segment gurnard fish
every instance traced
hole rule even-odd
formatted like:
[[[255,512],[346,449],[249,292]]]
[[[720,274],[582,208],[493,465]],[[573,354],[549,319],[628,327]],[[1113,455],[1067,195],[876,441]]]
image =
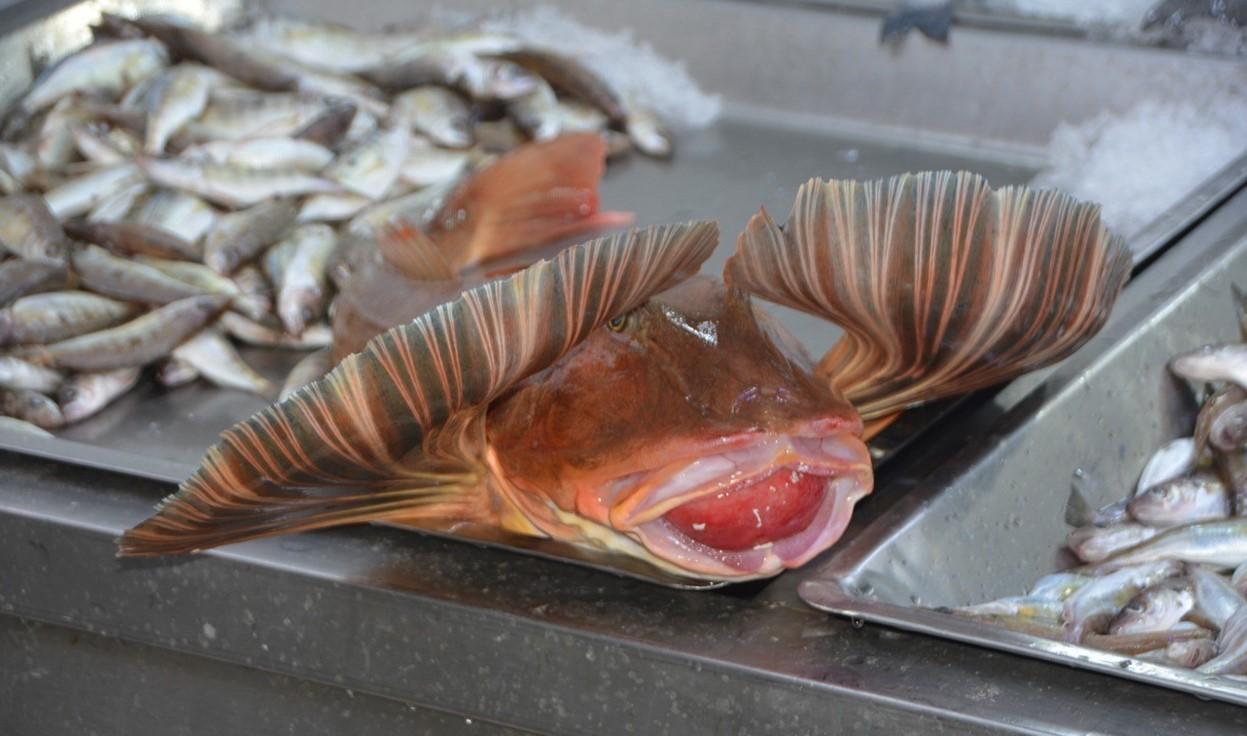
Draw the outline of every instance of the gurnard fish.
[[[1100,225],[1097,209],[1055,192],[1008,188],[994,192],[980,176],[944,172],[907,175],[869,183],[813,180],[801,187],[787,225],[781,228],[762,210],[748,222],[721,280],[695,275],[718,243],[718,227],[712,221],[658,226],[591,240],[497,280],[471,286],[454,277],[465,263],[482,263],[475,228],[421,231],[403,226],[383,231],[379,252],[394,283],[445,289],[413,317],[411,303],[372,312],[377,334],[325,376],[225,432],[194,475],[150,517],[119,539],[121,555],[184,554],[239,541],[351,523],[374,522],[455,532],[479,525],[637,558],[685,579],[737,581],[771,576],[806,562],[840,538],[856,503],[872,491],[873,476],[863,428],[917,404],[995,384],[1067,356],[1101,327],[1129,273],[1130,258],[1121,241]],[[847,335],[816,364],[754,297],[804,309],[842,325]]]

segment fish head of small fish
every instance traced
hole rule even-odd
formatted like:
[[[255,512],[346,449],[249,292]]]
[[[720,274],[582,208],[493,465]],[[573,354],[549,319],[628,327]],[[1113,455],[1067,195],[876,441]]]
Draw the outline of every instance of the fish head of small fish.
[[[552,367],[529,378],[489,410],[488,433],[497,473],[528,520],[550,536],[641,557],[662,568],[697,577],[736,580],[770,576],[806,562],[840,538],[857,500],[870,492],[874,480],[858,414],[831,387],[813,378],[811,363],[790,336],[744,294],[711,279],[697,278],[656,296],[640,308],[609,322]]]

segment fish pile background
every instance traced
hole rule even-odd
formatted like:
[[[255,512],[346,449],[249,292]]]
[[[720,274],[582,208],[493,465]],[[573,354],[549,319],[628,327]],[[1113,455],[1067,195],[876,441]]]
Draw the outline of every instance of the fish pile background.
[[[1084,565],[1041,578],[1025,595],[945,610],[1032,634],[1069,641],[1203,673],[1238,678],[1247,674],[1247,295],[1233,289],[1244,343],[1211,345],[1174,357],[1168,366],[1173,374],[1191,383],[1203,401],[1191,435],[1168,442],[1149,459],[1131,496],[1098,509],[1091,508],[1083,495],[1091,479],[1078,471],[1066,511],[1066,522],[1075,527],[1065,540],[1068,548]]]
[[[0,250],[8,255],[0,264],[0,412],[5,427],[40,433],[91,416],[136,385],[147,365],[161,385],[175,387],[200,379],[274,398],[278,389],[240,358],[234,344],[316,350],[333,339],[327,320],[335,288],[349,277],[352,252],[390,222],[431,223],[450,193],[473,171],[528,140],[546,140],[567,132],[598,131],[614,156],[634,148],[653,156],[670,155],[670,136],[658,117],[575,60],[505,34],[485,31],[364,33],[282,17],[259,16],[214,34],[174,17],[148,16],[132,20],[104,15],[91,45],[45,70],[7,116],[0,153]],[[322,349],[294,368],[283,395],[328,369]]]

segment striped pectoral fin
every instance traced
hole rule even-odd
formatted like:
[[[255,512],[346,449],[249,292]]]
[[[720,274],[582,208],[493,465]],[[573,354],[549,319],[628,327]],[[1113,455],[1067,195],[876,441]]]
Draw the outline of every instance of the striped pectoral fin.
[[[124,554],[154,554],[201,549],[246,538],[376,519],[433,503],[453,502],[480,480],[461,467],[475,468],[482,440],[470,441],[473,423],[465,421],[514,383],[547,366],[606,321],[643,303],[649,296],[696,272],[717,243],[717,226],[706,222],[650,228],[578,245],[507,278],[472,289],[405,324],[383,332],[325,376],[224,432],[192,477],[148,520],[121,538]]]
[[[981,176],[942,172],[904,175],[876,182],[812,181],[801,187],[787,225],[781,228],[763,211],[750,220],[725,271],[727,280],[762,297],[830,319],[847,332],[822,360],[819,370],[848,397],[868,420],[925,402],[986,387],[1059,360],[1087,341],[1103,324],[1129,274],[1131,260],[1125,245],[1100,224],[1098,207],[1076,201],[1058,192],[1011,187],[993,191]]]

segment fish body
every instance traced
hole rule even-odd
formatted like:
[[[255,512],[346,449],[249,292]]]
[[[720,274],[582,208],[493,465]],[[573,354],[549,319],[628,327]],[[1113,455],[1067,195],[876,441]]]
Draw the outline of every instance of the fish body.
[[[1193,470],[1198,460],[1195,439],[1189,437],[1174,439],[1158,450],[1150,457],[1141,474],[1135,489],[1135,496],[1139,495],[1156,485],[1187,474]]]
[[[1190,640],[1170,642],[1164,650],[1164,656],[1166,661],[1176,666],[1193,669],[1198,667],[1216,655],[1216,643],[1210,639],[1190,639]]]
[[[320,317],[324,311],[328,294],[327,264],[336,246],[337,238],[332,228],[322,224],[302,225],[292,231],[288,237],[293,244],[290,259],[282,271],[278,287],[277,314],[290,334],[299,335],[306,325]]]
[[[408,89],[419,86],[436,85],[456,89],[476,100],[511,100],[529,93],[539,81],[536,76],[519,65],[504,59],[480,57],[467,48],[450,44],[431,44],[420,47],[418,54],[402,60],[396,60],[368,70],[363,76],[383,87],[391,89]]]
[[[554,138],[561,132],[562,122],[558,99],[549,84],[539,81],[531,92],[508,102],[507,109],[509,114],[520,128],[531,138],[539,141]]]
[[[113,326],[135,315],[138,310],[136,305],[81,291],[58,291],[22,297],[0,312],[0,344],[42,344],[61,340]]]
[[[1109,624],[1109,633],[1116,635],[1167,631],[1180,621],[1195,606],[1195,597],[1189,587],[1162,584],[1153,586],[1142,591],[1133,598]]]
[[[95,373],[81,373],[69,380],[61,387],[58,397],[66,423],[78,422],[97,413],[134,387],[140,378],[141,370],[136,366]]]
[[[57,428],[65,424],[65,418],[60,408],[54,400],[39,392],[28,390],[16,390],[0,389],[0,413],[32,424],[45,430]]]
[[[175,190],[160,190],[140,204],[130,219],[137,223],[154,227],[172,234],[189,243],[198,244],[201,239],[215,223],[219,216],[218,212],[200,198]]]
[[[200,295],[202,291],[182,281],[170,277],[148,265],[126,258],[120,258],[97,246],[89,245],[75,251],[72,257],[73,267],[83,285],[92,291],[122,300],[146,303],[161,304]]]
[[[303,200],[296,218],[296,222],[337,222],[351,218],[372,204],[372,200],[360,194],[346,193],[348,194],[321,194],[308,197]]]
[[[1181,574],[1182,564],[1171,560],[1161,560],[1121,568],[1098,578],[1075,593],[1065,602],[1062,617],[1062,622],[1068,641],[1079,642],[1089,633],[1104,633],[1105,629],[1124,607],[1140,592]]]
[[[1228,619],[1217,637],[1217,655],[1197,668],[1199,672],[1206,674],[1229,675],[1247,674],[1247,606],[1242,606]]]
[[[623,122],[629,117],[623,101],[611,85],[590,69],[571,57],[542,49],[524,48],[505,54],[507,58],[534,72],[564,95],[583,101],[601,110],[611,121]]]
[[[472,144],[471,112],[462,97],[449,89],[437,86],[420,86],[396,95],[390,109],[390,124],[395,127],[404,126],[426,136],[440,146],[452,148],[466,148]]]
[[[671,134],[666,128],[656,113],[635,103],[629,102],[627,108],[626,132],[633,145],[642,152],[653,157],[666,158],[672,154],[673,146]]]
[[[139,255],[136,260],[144,265],[149,266],[172,278],[187,284],[205,294],[220,294],[234,299],[243,296],[242,291],[234,281],[203,265],[186,261],[169,260]]]
[[[215,329],[205,329],[175,348],[172,353],[173,358],[191,367],[200,375],[216,385],[243,390],[265,396],[271,395],[275,390],[273,384],[253,370],[238,354],[231,343]]]
[[[296,349],[301,350],[321,349],[331,345],[334,335],[328,325],[319,324],[306,327],[299,336],[291,336],[280,330],[261,324],[242,315],[227,311],[220,319],[221,326],[233,337],[243,343],[259,347]]]
[[[231,430],[157,515],[122,535],[121,554],[173,554],[274,534],[369,521],[446,530],[468,524],[625,555],[681,577],[729,581],[765,577],[804,563],[838,540],[873,481],[861,417],[882,417],[917,402],[995,383],[1076,350],[1104,319],[1129,270],[1129,252],[1098,225],[1094,210],[1053,192],[994,191],[973,175],[927,174],[872,183],[812,182],[801,188],[788,225],[781,228],[763,212],[751,219],[721,280],[695,276],[719,240],[714,223],[697,222],[629,231],[583,243],[498,280],[471,285],[459,268],[515,253],[568,225],[562,213],[594,214],[596,177],[571,197],[555,193],[557,222],[535,216],[547,210],[490,209],[488,193],[515,185],[501,160],[450,197],[447,212],[424,233],[407,223],[382,228],[376,252],[398,276],[450,297],[413,316],[377,303],[378,334],[325,375]],[[953,222],[1003,211],[1027,213],[1015,232],[1027,234],[1038,221],[1060,236],[1013,243],[1026,257],[993,242],[957,242],[948,237],[888,239],[851,213],[866,213],[908,235],[923,226],[916,214],[939,209]],[[754,294],[836,318],[855,336],[816,364],[753,298]],[[918,276],[913,264],[964,262],[1000,264],[1003,282],[944,300],[960,277],[940,269]],[[793,265],[818,260],[877,259],[891,267],[845,289]],[[861,303],[894,304],[932,304],[932,319],[948,319],[949,332],[915,335],[908,316],[884,323],[858,311]],[[537,151],[605,157],[600,136],[584,135]],[[884,365],[888,345],[905,345],[904,375],[856,374],[854,366]],[[1052,301],[1073,305],[1067,318],[1040,326],[1020,316]],[[1158,563],[1156,576],[1138,575],[1132,595],[1181,569],[1180,563]],[[1019,264],[1050,265],[1056,259],[1071,268],[1055,281]],[[966,353],[966,336],[988,332],[1001,339]],[[1068,598],[1065,607],[1100,583],[1098,579]],[[966,232],[990,231],[987,221],[967,225]],[[818,293],[818,304],[801,304],[799,294]],[[955,304],[955,313],[939,314],[939,304]],[[863,233],[847,241],[831,233]]]
[[[184,299],[167,304],[119,326],[32,349],[30,356],[41,363],[65,369],[87,372],[100,372],[145,365],[166,356],[178,345],[218,315],[228,304],[228,298],[217,295],[204,295]]]
[[[1113,567],[1135,565],[1162,559],[1179,560],[1193,564],[1203,564],[1222,569],[1234,568],[1247,560],[1247,517],[1238,517],[1229,520],[1206,522],[1171,528],[1147,541],[1118,553],[1103,561],[1102,566]]]
[[[157,381],[166,388],[176,388],[190,383],[198,379],[201,374],[191,365],[174,357],[170,357],[162,361],[157,372]]]
[[[202,250],[196,243],[187,241],[175,234],[157,227],[131,222],[88,222],[72,221],[65,224],[65,232],[76,239],[102,246],[115,254],[124,255],[143,255],[187,261],[198,261],[203,257]]]
[[[1033,598],[1063,601],[1082,587],[1093,580],[1091,576],[1068,572],[1058,572],[1046,576],[1037,581],[1028,592],[1027,596]]]
[[[100,200],[86,217],[86,223],[107,223],[120,222],[128,216],[142,198],[150,189],[146,182],[140,181],[121,188],[112,195]]]
[[[1064,606],[1060,600],[1024,596],[1004,598],[990,602],[953,608],[952,612],[965,616],[978,617],[993,616],[1007,616],[1021,618],[1028,618],[1056,622],[1061,616]]]
[[[1237,590],[1221,576],[1198,565],[1189,566],[1187,574],[1194,596],[1194,607],[1193,616],[1217,629],[1223,628],[1229,617],[1247,602]]]
[[[230,274],[259,255],[262,250],[280,237],[294,220],[297,213],[294,203],[290,200],[267,200],[250,208],[221,216],[205,237],[204,248],[204,264],[221,274]]]
[[[210,141],[246,139],[264,136],[269,137],[294,136],[328,112],[341,110],[341,104],[327,100],[320,96],[303,93],[267,93],[244,89],[217,89],[212,92],[203,114],[187,126],[194,139]],[[351,113],[354,117],[354,107],[350,106]]]
[[[1208,345],[1180,355],[1170,360],[1170,369],[1177,375],[1193,382],[1229,382],[1247,390],[1247,343],[1226,344]]]
[[[1081,560],[1088,563],[1094,563],[1102,561],[1121,551],[1132,547],[1154,537],[1162,531],[1161,529],[1130,522],[1102,527],[1092,526],[1081,527],[1070,532],[1066,541],[1067,546]]]
[[[166,159],[138,158],[138,164],[151,181],[160,186],[179,189],[201,197],[210,202],[232,208],[250,207],[273,199],[341,190],[331,181],[298,170],[246,169],[183,159]]]
[[[342,153],[324,172],[325,177],[339,183],[346,190],[377,200],[381,199],[394,185],[411,148],[411,134],[400,126],[386,130],[379,130]]]
[[[1215,475],[1210,473],[1197,473],[1192,475],[1174,478],[1155,485],[1129,500],[1127,509],[1131,517],[1149,526],[1172,526],[1228,518],[1233,511],[1231,492]]]
[[[112,95],[118,95],[138,82],[159,72],[168,62],[168,54],[161,43],[145,39],[139,39],[95,44],[66,58],[42,74],[19,104],[26,113],[34,113],[75,92],[99,92]]]
[[[66,253],[66,239],[57,218],[42,197],[22,194],[0,197],[0,247],[23,259],[54,267],[64,266]]]
[[[455,151],[416,143],[411,146],[410,151],[399,172],[401,179],[412,187],[422,188],[440,185],[455,181],[468,170],[473,161],[471,152]]]
[[[0,415],[0,432],[5,432],[49,438],[54,437],[51,433],[44,429],[30,422],[12,417]]]
[[[61,385],[63,378],[57,371],[35,364],[14,356],[0,356],[0,388],[16,391],[33,391],[43,393],[52,393]]]
[[[147,116],[144,149],[148,154],[162,154],[169,139],[185,125],[200,116],[207,106],[214,78],[210,73],[205,73],[205,69],[196,65],[180,65],[167,70],[154,84],[146,100]]]
[[[115,129],[102,129],[98,126],[74,122],[69,124],[69,129],[77,150],[85,160],[104,166],[108,166],[124,163],[128,156],[135,152],[131,139],[122,131]]]
[[[316,23],[288,17],[267,15],[257,18],[237,33],[238,37],[259,43],[277,53],[305,65],[342,73],[360,72],[384,64],[387,59],[424,40],[416,34],[402,33],[387,33],[365,34],[343,26],[325,23]]]
[[[290,137],[262,137],[256,138],[214,141],[198,144],[183,151],[181,155],[187,158],[204,160],[219,165],[247,169],[272,169],[311,172],[320,171],[333,160],[333,152],[318,143]]]
[[[298,362],[288,375],[282,387],[279,398],[283,400],[310,383],[321,378],[328,373],[333,366],[331,351],[327,347],[310,353]]]
[[[137,167],[130,163],[125,163],[100,168],[67,181],[46,192],[44,198],[51,213],[59,220],[85,214],[121,189],[142,181],[142,175]]]
[[[5,305],[18,298],[36,291],[61,285],[66,281],[66,270],[63,265],[34,261],[18,258],[13,258],[0,263],[0,305]]]

